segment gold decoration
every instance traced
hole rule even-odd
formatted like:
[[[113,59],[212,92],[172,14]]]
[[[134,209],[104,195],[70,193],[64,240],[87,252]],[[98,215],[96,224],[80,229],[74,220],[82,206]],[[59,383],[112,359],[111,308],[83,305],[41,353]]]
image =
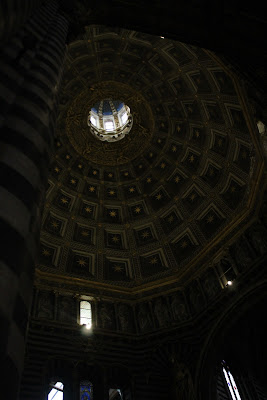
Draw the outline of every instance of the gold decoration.
[[[214,217],[215,216],[212,215],[208,216],[208,217],[206,221],[208,222],[206,223],[212,223],[214,221]]]
[[[63,204],[68,204],[68,199],[64,197],[63,198],[62,196],[61,201]]]
[[[192,163],[193,163],[195,159],[194,155],[192,155],[189,157],[189,161]]]
[[[86,260],[83,259],[79,259],[78,261],[77,259],[77,263],[81,266],[85,266],[86,264]]]
[[[192,195],[191,193],[190,199],[193,203],[194,199],[195,201],[196,195],[194,192]]]
[[[44,249],[43,248],[42,253],[45,257],[47,257],[51,255],[50,251],[46,250],[48,249]]]
[[[123,271],[123,267],[119,265],[115,265],[113,268],[113,269],[115,272],[119,272]]]
[[[167,220],[168,220],[169,223],[172,223],[174,220],[174,216],[172,215],[170,216],[169,216]]]
[[[119,240],[119,236],[115,235],[113,236],[112,237],[112,241],[117,244],[118,242],[119,244],[120,238]]]
[[[141,235],[143,239],[145,239],[149,237],[150,235],[149,231],[144,231]]]

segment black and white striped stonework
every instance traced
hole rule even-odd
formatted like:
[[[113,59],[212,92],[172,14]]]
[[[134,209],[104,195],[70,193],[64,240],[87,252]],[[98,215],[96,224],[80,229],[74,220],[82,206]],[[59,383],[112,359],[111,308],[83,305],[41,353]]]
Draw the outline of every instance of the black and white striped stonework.
[[[32,294],[35,259],[39,236],[39,222],[43,197],[47,180],[47,172],[54,142],[53,129],[57,92],[61,76],[65,49],[65,42],[68,26],[67,21],[58,13],[58,5],[56,1],[47,1],[37,8],[40,1],[7,0],[11,10],[14,5],[14,24],[21,24],[35,7],[35,12],[10,40],[6,41],[0,50],[0,235],[0,322],[1,330],[0,343],[2,388],[1,393],[2,398],[16,399],[23,365],[25,337]],[[13,30],[11,20],[5,21],[7,34]],[[4,0],[0,6],[1,12],[6,5]],[[16,15],[20,6],[21,16]]]
[[[19,29],[28,19],[41,4],[44,0],[1,0],[0,5],[0,18],[1,22],[0,27],[0,43],[5,42],[12,34],[16,33]]]

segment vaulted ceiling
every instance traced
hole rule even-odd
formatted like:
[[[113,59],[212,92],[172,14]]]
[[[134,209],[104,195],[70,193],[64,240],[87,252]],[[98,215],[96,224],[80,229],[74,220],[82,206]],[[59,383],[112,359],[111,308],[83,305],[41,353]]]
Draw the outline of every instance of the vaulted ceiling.
[[[44,273],[85,281],[95,287],[101,285],[117,292],[128,289],[136,291],[173,282],[183,285],[209,266],[214,257],[248,221],[254,208],[263,163],[257,140],[257,128],[250,116],[250,110],[243,90],[214,55],[202,49],[162,38],[125,30],[112,30],[99,26],[89,26],[81,38],[69,45],[62,82],[56,134],[56,150],[51,166],[43,219],[38,267]],[[104,143],[92,136],[87,125],[88,113],[94,102],[108,97],[124,101],[133,112],[134,126],[129,135],[117,143]]]

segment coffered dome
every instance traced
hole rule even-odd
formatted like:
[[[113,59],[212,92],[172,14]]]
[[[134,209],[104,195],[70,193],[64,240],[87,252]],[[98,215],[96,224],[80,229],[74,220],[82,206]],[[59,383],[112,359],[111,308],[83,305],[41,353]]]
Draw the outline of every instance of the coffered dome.
[[[154,287],[156,281],[158,291],[173,283],[183,285],[206,268],[246,220],[254,205],[257,183],[262,172],[262,159],[256,137],[258,128],[251,119],[243,90],[213,54],[198,48],[170,40],[126,30],[110,31],[100,26],[87,27],[83,36],[69,46],[69,55],[63,78],[57,126],[57,149],[51,168],[42,228],[39,268],[44,271],[78,279],[95,288],[99,285],[117,293],[127,290],[136,291]],[[122,140],[111,143],[99,140],[90,131],[87,122],[94,115],[103,118],[113,116],[128,107],[132,115],[133,121],[131,132]]]

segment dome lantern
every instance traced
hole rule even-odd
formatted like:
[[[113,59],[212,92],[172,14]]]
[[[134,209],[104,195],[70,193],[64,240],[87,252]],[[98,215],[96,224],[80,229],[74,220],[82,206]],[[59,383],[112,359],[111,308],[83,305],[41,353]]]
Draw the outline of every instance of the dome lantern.
[[[102,141],[113,142],[123,139],[125,135],[129,133],[131,129],[133,124],[133,120],[132,116],[130,112],[130,108],[121,101],[109,99],[105,99],[96,103],[92,108],[89,113],[87,121],[89,127],[92,134],[98,139]]]

